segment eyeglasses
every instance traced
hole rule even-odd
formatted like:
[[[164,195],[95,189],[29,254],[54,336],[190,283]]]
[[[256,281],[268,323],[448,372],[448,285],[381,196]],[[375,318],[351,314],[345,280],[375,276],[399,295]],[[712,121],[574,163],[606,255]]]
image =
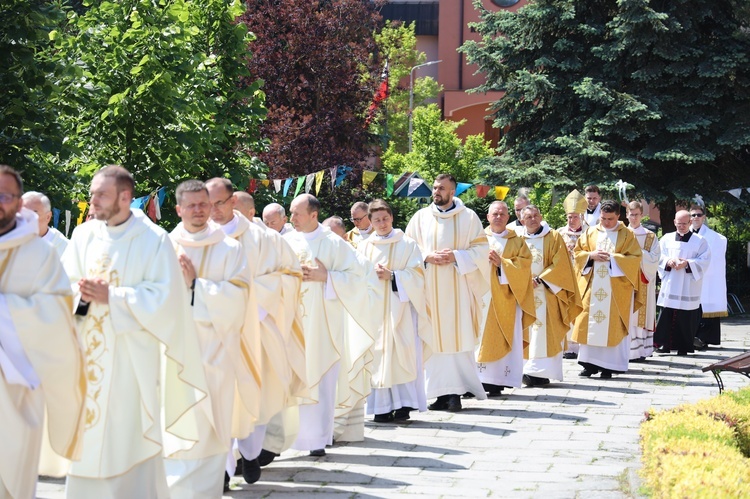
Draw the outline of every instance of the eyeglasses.
[[[689,215],[691,216],[689,217],[694,218],[699,218],[704,216],[704,214],[694,213],[693,213]]]
[[[216,208],[220,208],[224,206],[233,196],[231,195],[229,195],[229,197],[222,201],[218,201],[212,204],[212,206]]]
[[[8,203],[14,200],[15,199],[20,197],[20,196],[16,194],[4,193],[0,193],[0,203]]]
[[[207,209],[210,205],[210,203],[207,203],[203,202],[201,203],[186,205],[184,208],[189,211],[193,211],[197,209],[203,210]]]
[[[363,216],[358,218],[353,217],[349,219],[354,223],[357,223],[364,219],[368,218],[368,215]]]

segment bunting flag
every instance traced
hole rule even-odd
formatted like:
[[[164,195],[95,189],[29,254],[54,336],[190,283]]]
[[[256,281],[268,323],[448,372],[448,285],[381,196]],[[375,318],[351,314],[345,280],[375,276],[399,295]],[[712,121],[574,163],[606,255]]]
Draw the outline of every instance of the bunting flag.
[[[156,211],[156,202],[154,198],[155,197],[150,197],[149,201],[147,204],[147,214],[150,219],[155,223],[157,222]]]
[[[279,193],[281,189],[282,183],[282,179],[273,179],[273,182],[276,194],[277,193]]]
[[[734,188],[736,189],[731,189],[727,191],[725,192],[727,192],[739,200],[743,189],[741,188]],[[750,192],[750,188],[747,188],[748,192]]]
[[[255,193],[257,189],[257,179],[250,179],[248,188],[248,192],[251,194]]]
[[[468,190],[473,185],[470,183],[464,183],[458,182],[457,184],[456,191],[455,195],[458,196],[462,194]]]
[[[488,185],[478,184],[480,185],[476,185],[476,189],[477,195],[480,198],[485,198],[490,190],[490,186]]]
[[[153,198],[154,209],[155,215],[156,220],[161,220],[162,217],[161,212],[161,205],[160,200],[158,194],[158,190],[157,192]]]
[[[394,176],[391,174],[386,174],[386,195],[390,197],[393,193],[394,189]]]
[[[305,183],[305,193],[309,193],[314,183],[316,174],[315,173],[311,173],[306,176]]]
[[[410,196],[423,182],[424,184],[424,180],[417,178],[411,178],[409,182],[407,193]]]
[[[504,200],[508,193],[510,189],[509,187],[503,186],[495,186],[495,196],[497,200]]]
[[[166,198],[166,187],[162,187],[157,190],[157,194],[160,207],[164,205]]]
[[[333,167],[331,168],[330,169],[332,185],[331,188],[333,190],[337,184],[336,185],[337,175],[337,167]]]
[[[316,196],[319,195],[320,189],[321,188],[324,176],[325,170],[321,170],[315,173],[315,190]]]
[[[72,215],[70,210],[65,210],[65,233],[66,237],[69,237],[69,234],[71,222],[71,215]]]
[[[135,209],[144,210],[149,199],[149,196],[144,196],[142,197],[133,199],[130,206]]]
[[[270,184],[270,181],[267,179],[263,179],[262,181],[261,179],[261,183],[264,187],[268,188]]]
[[[373,119],[378,108],[380,107],[381,103],[387,99],[389,95],[389,72],[388,61],[386,60],[384,68],[381,74],[381,81],[376,91],[372,102],[368,110],[368,115],[365,122],[365,127],[367,127]]]
[[[288,193],[290,187],[293,180],[292,178],[286,178],[284,182],[283,192],[283,196],[286,197]]]
[[[53,227],[57,229],[59,225],[60,219],[61,210],[56,208],[52,208],[53,216]]]
[[[85,201],[81,201],[77,203],[77,205],[79,209],[79,217],[78,217],[76,225],[80,225],[84,221],[84,217],[88,206],[88,203]]]
[[[377,177],[378,173],[378,172],[367,171],[363,171],[362,176],[363,174],[363,187],[365,188]]]
[[[294,195],[295,197],[298,195],[302,188],[305,182],[305,176],[301,176],[297,178],[297,182],[295,191]]]

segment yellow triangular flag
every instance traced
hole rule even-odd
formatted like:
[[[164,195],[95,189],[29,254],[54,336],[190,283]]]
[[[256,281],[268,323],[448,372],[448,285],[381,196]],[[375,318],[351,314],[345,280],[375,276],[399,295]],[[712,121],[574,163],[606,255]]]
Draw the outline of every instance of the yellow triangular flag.
[[[497,200],[504,200],[510,189],[509,187],[503,186],[495,186],[495,196]]]
[[[367,187],[376,177],[378,174],[378,172],[368,171],[363,171],[363,187]]]
[[[315,184],[316,196],[318,195],[321,187],[324,176],[325,170],[322,170],[315,173]]]
[[[79,201],[77,205],[79,209],[79,217],[78,217],[76,225],[80,225],[84,220],[85,213],[88,206],[88,203],[84,201]]]
[[[263,179],[261,182],[261,184],[265,187],[269,187],[270,183],[270,180],[268,179]]]

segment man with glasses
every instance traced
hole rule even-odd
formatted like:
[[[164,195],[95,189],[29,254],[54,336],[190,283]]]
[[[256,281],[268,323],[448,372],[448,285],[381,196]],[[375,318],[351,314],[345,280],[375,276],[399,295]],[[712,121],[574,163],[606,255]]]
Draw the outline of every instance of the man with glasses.
[[[690,212],[681,209],[675,216],[676,232],[665,234],[660,240],[660,259],[658,272],[662,282],[657,301],[662,310],[657,322],[654,341],[658,353],[668,354],[675,349],[681,357],[694,351],[694,341],[701,317],[701,295],[703,280],[710,263],[711,255],[707,241],[700,235],[690,231]]]
[[[251,277],[247,265],[247,260],[239,243],[227,237],[218,225],[209,223],[211,205],[206,185],[198,180],[187,180],[178,185],[176,192],[176,209],[181,221],[170,234],[181,266],[184,285],[192,291],[182,309],[169,311],[176,314],[183,313],[193,322],[200,341],[202,360],[210,390],[209,396],[200,402],[200,417],[197,422],[198,438],[193,447],[166,456],[165,463],[171,498],[217,497],[221,495],[227,453],[233,436],[232,423],[236,392],[242,393],[245,385],[253,383],[253,366],[241,353],[241,333],[244,323]]]
[[[705,222],[705,207],[693,205],[690,210],[692,232],[699,234],[706,240],[710,248],[711,258],[708,268],[703,279],[701,298],[702,317],[696,334],[695,347],[699,349],[706,349],[708,345],[719,345],[721,340],[721,324],[720,319],[727,316],[726,269],[726,255],[727,241],[726,237],[709,228]]]
[[[352,206],[350,211],[351,215],[350,221],[356,226],[354,228],[346,233],[346,238],[355,249],[360,242],[368,238],[373,232],[373,230],[368,213],[368,204],[363,202],[357,202]]]
[[[544,386],[550,384],[550,379],[563,380],[562,362],[563,342],[571,325],[581,310],[581,299],[574,275],[570,256],[562,237],[543,221],[539,208],[534,205],[529,205],[520,213],[525,227],[521,236],[531,252],[532,258],[531,269],[536,321],[528,329],[528,347],[525,352],[526,361],[524,367],[523,383],[528,386]]]
[[[530,200],[527,196],[523,194],[519,194],[514,201],[514,211],[516,219],[514,221],[507,224],[507,228],[517,232],[522,231],[523,225],[521,218],[521,212],[524,208],[530,204]]]
[[[47,439],[55,453],[67,459],[77,459],[82,449],[85,420],[86,374],[84,357],[76,335],[70,308],[72,293],[68,279],[54,249],[38,237],[36,216],[29,209],[21,209],[22,179],[15,169],[0,164],[0,265],[2,269],[0,284],[0,405],[3,423],[0,427],[3,457],[0,467],[0,497],[34,498],[43,439]],[[46,424],[49,438],[44,437]],[[45,474],[54,471],[42,469]]]

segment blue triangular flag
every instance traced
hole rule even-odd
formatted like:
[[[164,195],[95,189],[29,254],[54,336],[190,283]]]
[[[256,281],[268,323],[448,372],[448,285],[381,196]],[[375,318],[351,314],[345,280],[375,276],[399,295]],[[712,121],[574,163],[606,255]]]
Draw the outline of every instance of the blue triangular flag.
[[[458,182],[457,185],[455,195],[458,196],[465,192],[466,191],[471,187],[474,185],[470,183],[464,183]]]
[[[56,208],[52,208],[53,216],[53,225],[57,230],[59,223],[60,219],[59,221],[61,210]]]
[[[283,196],[286,197],[288,193],[288,191],[292,183],[293,179],[294,178],[289,178],[285,179],[283,190]]]

